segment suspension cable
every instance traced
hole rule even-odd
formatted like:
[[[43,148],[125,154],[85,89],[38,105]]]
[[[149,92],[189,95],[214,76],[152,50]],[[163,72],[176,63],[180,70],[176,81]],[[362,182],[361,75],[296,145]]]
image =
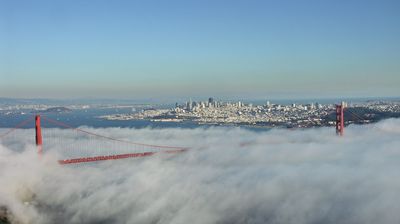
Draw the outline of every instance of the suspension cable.
[[[7,131],[4,133],[0,135],[0,139],[1,138],[5,137],[13,132],[18,129],[26,125],[26,124],[34,119],[34,116],[31,116],[31,117],[21,122],[12,128],[11,128]]]
[[[358,119],[361,120],[366,120],[363,118],[359,115],[354,112],[356,110],[354,109],[348,109],[347,111],[352,115]]]
[[[47,117],[43,116],[43,119],[47,120],[47,121],[56,125],[60,126],[80,132],[86,133],[86,134],[114,141],[126,143],[134,145],[144,146],[156,148],[163,148],[183,150],[190,149],[187,147],[167,146],[160,145],[156,145],[140,143],[124,140],[118,139],[111,137],[98,134],[88,131],[79,128],[75,128],[69,125],[62,122],[51,119]]]

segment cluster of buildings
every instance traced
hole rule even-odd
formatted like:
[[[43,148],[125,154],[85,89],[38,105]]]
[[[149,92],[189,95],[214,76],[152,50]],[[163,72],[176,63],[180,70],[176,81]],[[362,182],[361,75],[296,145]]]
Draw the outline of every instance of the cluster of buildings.
[[[218,108],[222,106],[222,102],[215,101],[211,96],[207,101],[196,102],[191,100],[191,99],[183,105],[181,107],[177,102],[176,105],[175,110],[180,111],[186,110],[187,111],[194,111],[207,108]]]
[[[400,113],[400,102],[392,101],[368,101],[364,103],[354,103],[349,106],[352,107],[359,107],[366,108],[373,111],[385,113]]]
[[[267,101],[262,105],[254,105],[250,103],[244,103],[240,101],[234,102],[227,102],[217,101],[210,97],[207,101],[201,101],[197,102],[190,100],[185,103],[180,105],[176,103],[174,108],[168,109],[148,109],[138,112],[130,114],[122,114],[108,115],[101,117],[110,120],[126,120],[145,119],[158,122],[174,122],[191,121],[200,124],[224,124],[245,125],[271,127],[275,126],[288,127],[310,127],[334,125],[335,121],[335,104],[321,104],[317,103],[301,104],[294,103],[289,105],[274,104]],[[349,119],[346,123],[351,123],[356,122],[350,113],[351,111],[360,113],[355,117],[361,118],[365,117],[365,123],[375,121],[389,117],[397,116],[400,117],[400,102],[367,102],[365,103],[348,105],[348,114],[346,115]],[[347,103],[341,102],[346,107]]]
[[[170,117],[177,119],[181,118],[186,120],[190,119],[199,123],[216,124],[243,124],[269,126],[282,125],[297,127],[321,125],[323,121],[322,117],[326,116],[332,110],[333,106],[325,106],[318,103],[285,105],[271,104],[268,100],[265,105],[260,105],[246,104],[240,101],[234,102],[224,102],[216,101],[212,98],[209,98],[207,102],[194,102],[191,100],[182,105],[177,104],[173,110],[165,114],[165,118]]]
[[[203,101],[197,102],[190,100],[184,104],[180,106],[177,102],[174,110],[177,112],[194,112],[203,110],[209,108],[236,108],[249,107],[253,107],[253,103],[246,104],[240,101],[236,102],[229,102],[215,101],[213,98],[209,98],[208,101]],[[322,109],[323,105],[316,103],[312,103],[304,105],[300,104],[296,104],[294,103],[289,106],[285,106],[277,104],[271,104],[270,101],[266,101],[266,103],[264,106],[269,112],[273,110],[285,110],[298,109],[309,110]]]

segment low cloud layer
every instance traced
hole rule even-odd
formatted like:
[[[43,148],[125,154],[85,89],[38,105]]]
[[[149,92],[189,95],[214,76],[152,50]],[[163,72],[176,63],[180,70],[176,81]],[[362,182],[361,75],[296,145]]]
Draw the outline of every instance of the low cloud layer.
[[[52,129],[51,133],[61,139],[48,144],[45,155],[39,160],[34,144],[32,130],[20,130],[13,139],[0,140],[0,205],[6,206],[21,223],[183,223],[199,224],[208,223],[325,223],[400,223],[400,120],[390,119],[376,124],[348,127],[344,137],[335,136],[333,128],[323,128],[303,130],[274,130],[266,132],[255,132],[238,128],[158,129],[124,129],[114,128],[96,129],[86,128],[91,131],[121,139],[156,144],[184,146],[192,147],[188,152],[175,155],[162,154],[149,158],[110,161],[87,165],[60,166],[55,161],[66,156],[65,151],[76,145],[82,147],[90,145],[87,139],[71,134],[71,130]]]

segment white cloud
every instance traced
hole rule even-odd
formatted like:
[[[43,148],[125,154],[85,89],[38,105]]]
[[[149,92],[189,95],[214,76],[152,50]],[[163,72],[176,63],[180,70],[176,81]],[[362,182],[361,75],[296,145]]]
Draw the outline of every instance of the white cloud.
[[[399,203],[400,175],[400,120],[391,119],[372,125],[348,127],[343,138],[335,136],[333,128],[323,128],[304,130],[275,130],[267,132],[254,132],[239,128],[179,129],[124,129],[114,128],[96,129],[86,128],[91,131],[121,139],[156,144],[186,146],[193,147],[190,151],[177,155],[161,155],[144,159],[130,159],[87,165],[59,166],[55,161],[66,155],[77,155],[65,151],[88,146],[91,154],[95,154],[93,148],[104,148],[124,152],[125,144],[108,144],[103,141],[90,141],[68,130],[44,130],[45,155],[40,161],[35,152],[32,130],[19,130],[14,141],[4,139],[0,148],[0,204],[6,205],[22,222],[31,223],[203,223],[392,223],[400,223]],[[29,201],[33,192],[38,205],[24,205],[23,201]],[[58,143],[48,137],[51,133],[61,139]],[[16,146],[15,141],[24,143]],[[62,150],[61,154],[53,153]]]

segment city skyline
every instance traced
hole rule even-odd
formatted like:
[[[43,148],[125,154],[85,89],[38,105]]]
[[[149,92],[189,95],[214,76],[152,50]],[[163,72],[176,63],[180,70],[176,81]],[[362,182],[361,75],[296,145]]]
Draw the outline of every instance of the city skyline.
[[[305,2],[291,1],[164,1],[135,2],[127,1],[98,1],[94,2],[71,1],[5,1],[0,4],[0,97],[81,98],[143,98],[197,96],[264,98],[277,98],[386,97],[399,96],[400,74],[400,29],[400,3],[396,1],[338,1],[332,2],[310,1]]]

